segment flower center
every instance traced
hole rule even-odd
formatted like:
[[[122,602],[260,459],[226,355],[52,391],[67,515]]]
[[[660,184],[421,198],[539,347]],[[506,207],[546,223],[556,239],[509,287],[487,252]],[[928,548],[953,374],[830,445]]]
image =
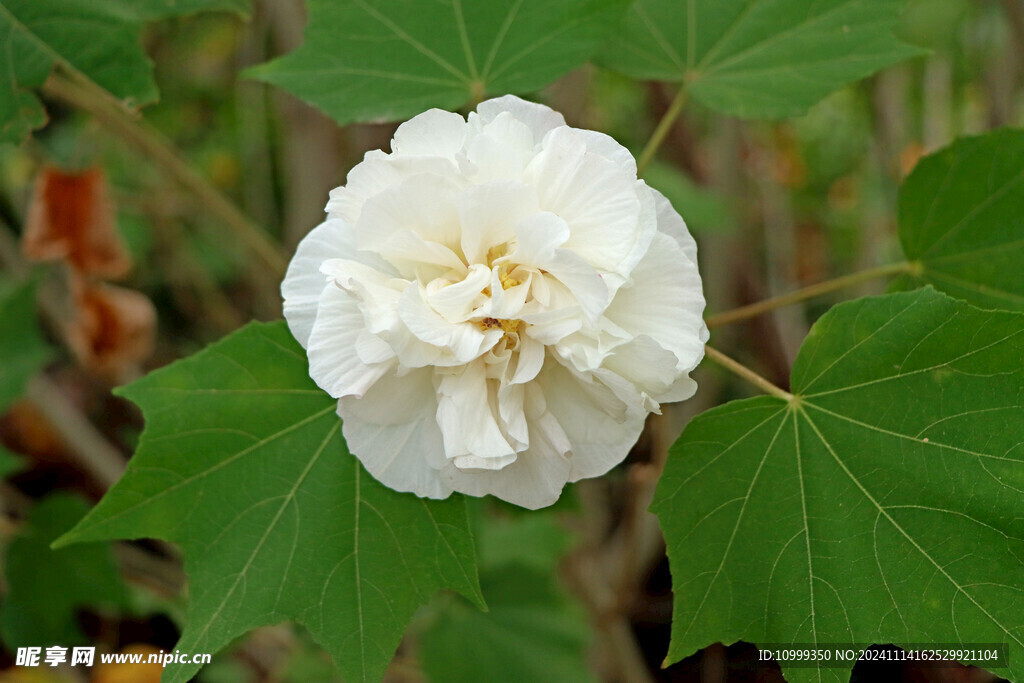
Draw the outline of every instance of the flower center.
[[[511,319],[498,319],[490,317],[485,317],[477,323],[480,329],[484,330],[501,328],[505,333],[506,337],[512,334],[518,334],[523,324],[521,320]]]
[[[486,257],[488,267],[492,269],[497,261],[504,259],[498,266],[498,277],[503,289],[507,290],[520,284],[524,281],[510,275],[518,266],[508,261],[507,255],[509,251],[509,242],[505,243],[489,248]],[[483,290],[484,295],[491,296],[490,288],[488,287]]]

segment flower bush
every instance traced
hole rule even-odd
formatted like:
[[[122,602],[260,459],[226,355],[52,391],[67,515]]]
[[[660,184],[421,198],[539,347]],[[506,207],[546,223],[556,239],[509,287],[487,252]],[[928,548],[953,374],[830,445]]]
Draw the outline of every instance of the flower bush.
[[[374,477],[393,489],[441,499],[456,491],[477,496],[491,494],[527,508],[540,508],[556,501],[565,483],[603,474],[622,461],[639,436],[646,417],[664,402],[689,398],[697,387],[687,374],[701,361],[707,332],[695,244],[683,220],[664,197],[637,178],[637,165],[628,151],[604,133],[568,127],[561,115],[547,107],[509,96],[483,102],[467,118],[434,108],[399,126],[390,153],[372,151],[349,173],[346,185],[331,192],[326,219],[301,241],[282,286],[285,316],[292,333],[308,352],[311,378],[336,399],[347,445]]]

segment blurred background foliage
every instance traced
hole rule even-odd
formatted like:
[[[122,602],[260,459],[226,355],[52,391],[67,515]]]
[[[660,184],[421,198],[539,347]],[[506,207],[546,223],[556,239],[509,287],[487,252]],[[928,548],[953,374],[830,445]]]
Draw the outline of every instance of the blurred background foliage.
[[[135,542],[47,550],[47,541],[69,526],[116,476],[142,427],[134,407],[110,394],[110,387],[194,352],[252,318],[270,320],[281,315],[276,280],[223,230],[215,217],[109,129],[58,100],[45,101],[51,122],[22,146],[0,145],[0,254],[7,284],[30,273],[17,245],[38,197],[37,180],[50,166],[69,173],[99,167],[106,175],[117,233],[134,266],[116,285],[146,297],[157,314],[152,349],[127,351],[117,339],[86,339],[112,353],[115,371],[74,346],[85,300],[65,296],[73,285],[62,268],[33,269],[47,340],[7,339],[46,369],[0,419],[0,473],[5,475],[0,537],[4,566],[0,620],[2,681],[157,681],[160,667],[16,670],[12,664],[19,633],[55,643],[91,642],[103,651],[172,651],[179,632],[184,578],[178,553],[162,543]],[[960,137],[1001,126],[1024,126],[1024,0],[908,0],[899,33],[903,40],[931,51],[832,94],[800,118],[776,122],[742,122],[692,104],[671,132],[646,179],[670,198],[697,236],[710,314],[899,258],[895,226],[896,188],[920,157]],[[388,673],[389,680],[480,680],[496,670],[495,680],[616,680],[609,647],[631,633],[641,645],[639,666],[652,680],[781,680],[778,670],[757,665],[749,645],[715,646],[662,671],[671,614],[670,580],[657,525],[646,509],[659,456],[692,415],[748,391],[713,369],[701,369],[699,396],[655,419],[627,462],[608,477],[576,486],[555,509],[526,519],[505,506],[477,503],[483,589],[502,587],[486,615],[453,596],[441,596],[419,614]],[[239,77],[240,70],[292,50],[300,43],[305,9],[299,0],[255,0],[251,17],[212,13],[151,23],[144,29],[144,48],[154,61],[162,101],[144,110],[145,119],[210,183],[290,250],[320,220],[327,195],[367,150],[387,147],[394,124],[338,125],[285,92]],[[675,94],[667,84],[642,84],[611,72],[585,65],[539,93],[538,99],[563,112],[571,125],[605,131],[638,154]],[[284,625],[259,629],[218,655],[198,678],[209,683],[335,681],[330,660],[301,629]],[[714,331],[747,363],[781,386],[807,329],[839,295]],[[596,596],[587,586],[593,547],[629,542],[631,567],[614,595]],[[853,680],[989,680],[989,674],[976,669],[868,669],[859,664]],[[519,645],[514,634],[524,629],[539,629],[551,648],[541,653]],[[125,313],[115,304],[88,304],[101,322]],[[0,379],[7,384],[17,362],[5,354]],[[148,334],[122,322],[126,335]]]

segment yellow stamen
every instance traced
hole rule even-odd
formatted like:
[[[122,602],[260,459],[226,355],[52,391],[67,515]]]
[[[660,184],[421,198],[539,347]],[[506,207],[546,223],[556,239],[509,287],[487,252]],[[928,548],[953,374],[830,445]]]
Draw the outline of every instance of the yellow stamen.
[[[507,271],[506,267],[502,266],[499,270],[499,279],[503,289],[509,289],[522,283],[522,281],[511,276]]]
[[[515,319],[504,319],[499,322],[501,327],[506,334],[518,333],[521,327],[522,321]]]
[[[477,322],[478,327],[482,330],[496,329],[500,329],[507,335],[519,332],[522,326],[522,321],[517,319],[498,319],[490,317],[486,317]]]
[[[508,244],[505,243],[500,245],[489,248],[486,257],[488,266],[492,266],[494,261],[506,255],[508,250]]]

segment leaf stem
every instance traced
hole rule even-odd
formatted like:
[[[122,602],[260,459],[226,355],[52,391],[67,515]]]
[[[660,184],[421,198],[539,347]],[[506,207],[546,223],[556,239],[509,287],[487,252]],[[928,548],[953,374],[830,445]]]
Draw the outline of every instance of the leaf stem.
[[[712,328],[745,320],[773,310],[865,282],[902,273],[914,272],[914,264],[907,262],[900,262],[861,271],[816,284],[785,294],[711,316],[706,321],[708,327]]]
[[[245,215],[204,177],[186,163],[168,141],[152,128],[128,114],[122,106],[112,103],[110,94],[87,79],[66,77],[54,72],[42,88],[50,96],[68,103],[89,113],[112,133],[147,156],[150,160],[197,198],[204,209],[233,233],[240,243],[250,250],[279,277],[285,274],[288,262],[279,247],[264,230]]]
[[[684,83],[680,88],[668,109],[657,125],[651,137],[639,156],[637,163],[637,176],[641,176],[653,159],[664,140],[681,113],[688,99],[688,94]]]
[[[705,350],[706,356],[723,367],[753,384],[763,391],[775,397],[780,398],[788,402],[795,398],[792,394],[782,389],[746,366],[731,358],[714,348],[706,345]]]

